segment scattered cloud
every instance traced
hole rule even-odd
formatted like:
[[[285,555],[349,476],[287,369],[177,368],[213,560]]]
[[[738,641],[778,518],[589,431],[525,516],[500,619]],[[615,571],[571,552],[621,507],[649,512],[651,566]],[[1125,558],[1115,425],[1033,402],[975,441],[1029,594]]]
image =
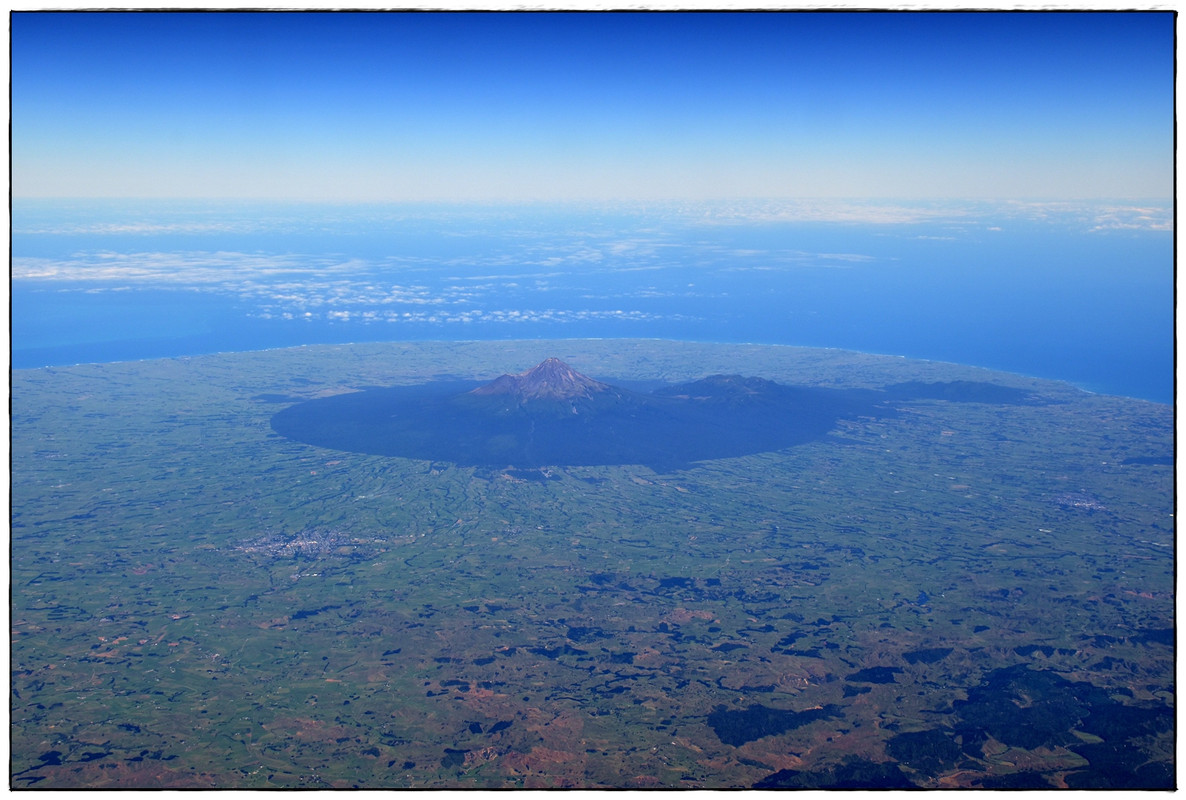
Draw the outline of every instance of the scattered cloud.
[[[128,253],[102,252],[76,254],[68,259],[24,258],[13,259],[12,279],[60,286],[62,290],[92,293],[125,292],[133,289],[162,288],[218,293],[236,297],[252,309],[248,315],[261,319],[372,323],[403,322],[465,324],[469,323],[568,322],[591,320],[647,321],[685,317],[636,309],[526,308],[494,307],[509,298],[541,297],[546,293],[568,293],[573,301],[581,301],[580,286],[554,284],[551,279],[572,278],[571,273],[560,271],[451,275],[423,281],[394,282],[390,276],[409,274],[394,258],[376,262],[290,255],[282,256],[232,252]],[[617,299],[661,297],[666,293],[656,290],[645,292],[625,292],[614,295]],[[419,270],[412,274],[430,279]]]
[[[778,223],[839,223],[881,225],[972,222],[994,223],[1002,218],[1014,218],[1075,225],[1089,231],[1120,230],[1173,230],[1173,209],[1169,203],[1116,203],[1096,201],[1019,201],[883,202],[858,200],[804,199],[760,202],[715,203],[684,207],[681,212],[685,218],[703,225],[732,225]],[[947,238],[940,235],[925,238]]]
[[[693,216],[702,224],[730,224],[786,222],[822,222],[876,224],[910,224],[965,219],[975,213],[972,207],[953,204],[908,204],[820,199],[739,203],[706,206]]]
[[[149,284],[221,284],[286,275],[308,275],[357,272],[366,266],[361,260],[323,256],[317,257],[229,252],[158,252],[120,253],[100,251],[92,253],[78,253],[67,259],[28,257],[14,258],[12,262],[12,279],[20,280],[83,282],[102,281],[137,281]]]
[[[815,257],[825,260],[833,260],[851,263],[866,263],[879,260],[872,256],[858,254],[838,253],[836,254],[822,253]]]
[[[570,273],[558,271],[538,273],[515,273],[471,275],[473,276],[457,275],[449,276],[445,280],[454,281],[516,281],[530,279],[537,280],[558,277],[567,277]]]
[[[1064,226],[1084,232],[1173,230],[1172,208],[1167,204],[1052,202],[906,204],[827,200],[672,205],[576,230],[570,222],[542,224],[535,230],[521,220],[463,217],[456,232],[474,235],[473,247],[443,247],[441,254],[393,239],[392,254],[359,256],[214,250],[121,252],[99,249],[58,258],[13,256],[10,279],[54,286],[67,291],[108,292],[169,288],[224,294],[240,300],[262,319],[314,319],[355,323],[427,322],[449,324],[677,319],[660,303],[671,298],[714,298],[747,281],[765,286],[773,279],[762,274],[809,269],[859,269],[895,260],[842,249],[863,247],[837,237],[826,253],[788,247],[761,247],[769,238],[752,239],[722,227],[802,222],[860,223],[864,225],[936,223],[927,227],[892,232],[895,237],[944,240],[1006,233],[1021,221]],[[89,233],[185,233],[222,231],[230,222],[191,219],[171,223],[134,221],[90,225]],[[291,215],[242,223],[272,233],[294,223]],[[312,226],[333,235],[337,223],[358,231],[359,220],[326,218]],[[454,221],[446,217],[430,229],[415,229],[436,244]],[[328,243],[350,241],[330,234]]]
[[[1172,210],[1168,208],[1128,206],[1130,207],[1110,207],[1099,211],[1095,217],[1095,223],[1090,230],[1094,231],[1113,230],[1140,230],[1173,231],[1173,217]]]
[[[227,222],[157,222],[139,221],[137,222],[93,222],[27,223],[14,227],[13,234],[56,235],[117,235],[126,234],[149,235],[172,234],[212,234],[248,233],[261,230],[258,223],[245,221]]]
[[[1173,209],[1170,204],[1150,203],[1144,204],[1056,201],[1046,202],[1018,202],[1006,204],[1004,208],[1008,215],[1036,221],[1059,223],[1070,223],[1091,232],[1122,230],[1145,231],[1173,231]]]
[[[622,310],[554,309],[470,309],[462,311],[443,309],[428,311],[406,311],[369,309],[356,311],[332,310],[321,312],[261,309],[251,315],[256,318],[265,319],[296,320],[365,323],[425,323],[430,324],[567,323],[596,320],[605,321],[651,322],[661,320],[693,320],[697,318],[684,315],[658,314],[634,310]]]

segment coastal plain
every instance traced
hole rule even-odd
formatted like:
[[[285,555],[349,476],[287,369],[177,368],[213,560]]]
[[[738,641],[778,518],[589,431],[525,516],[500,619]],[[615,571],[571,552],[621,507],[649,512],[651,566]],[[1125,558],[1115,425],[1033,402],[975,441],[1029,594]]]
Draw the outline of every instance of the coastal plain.
[[[535,340],[334,345],[12,371],[12,788],[269,788],[684,787],[1168,788],[1174,786],[1173,407],[1087,392],[1070,385],[965,366],[835,350],[652,340]],[[554,357],[606,383],[655,388],[721,374],[755,376],[788,386],[878,392],[907,383],[920,389],[874,413],[839,414],[824,434],[791,447],[659,468],[645,465],[472,465],[326,449],[278,435],[271,421],[287,407],[337,395],[442,382],[485,382]]]

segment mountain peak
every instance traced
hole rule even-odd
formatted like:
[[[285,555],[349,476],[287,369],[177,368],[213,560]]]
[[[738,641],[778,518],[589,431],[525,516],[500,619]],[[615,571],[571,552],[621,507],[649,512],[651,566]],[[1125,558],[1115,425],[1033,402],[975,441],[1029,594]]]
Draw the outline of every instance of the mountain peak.
[[[522,400],[570,400],[589,397],[611,389],[609,385],[599,382],[580,373],[559,359],[550,357],[533,368],[517,375],[506,374],[489,383],[472,391],[476,395],[511,395]]]

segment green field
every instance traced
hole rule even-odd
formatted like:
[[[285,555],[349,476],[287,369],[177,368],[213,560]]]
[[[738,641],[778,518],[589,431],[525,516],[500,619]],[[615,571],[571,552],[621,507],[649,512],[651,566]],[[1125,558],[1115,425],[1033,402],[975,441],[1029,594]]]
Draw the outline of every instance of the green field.
[[[819,349],[645,341],[356,344],[12,372],[12,784],[13,788],[262,787],[623,787],[878,786],[1165,787],[1174,785],[1173,408],[1084,392],[1063,384],[954,365]],[[903,400],[893,414],[842,417],[825,437],[785,450],[704,462],[668,474],[637,465],[501,469],[331,451],[285,439],[271,429],[272,416],[294,402],[373,387],[484,380],[524,370],[552,355],[598,380],[677,383],[733,372],[795,385],[850,389],[968,381],[1022,389],[1031,402],[1006,404],[940,399]]]

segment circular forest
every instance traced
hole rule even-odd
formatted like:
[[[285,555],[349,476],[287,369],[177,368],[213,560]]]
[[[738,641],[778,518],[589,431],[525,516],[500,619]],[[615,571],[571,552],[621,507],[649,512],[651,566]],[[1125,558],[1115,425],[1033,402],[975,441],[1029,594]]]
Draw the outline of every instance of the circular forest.
[[[532,369],[477,385],[448,381],[410,387],[376,388],[299,403],[279,412],[272,420],[274,431],[295,440],[336,450],[474,465],[532,467],[643,464],[661,470],[685,467],[696,462],[778,450],[824,437],[843,418],[893,415],[893,403],[935,397],[954,400],[1005,403],[1028,402],[1026,391],[991,384],[962,381],[935,384],[909,383],[872,390],[786,386],[760,377],[716,374],[693,382],[664,386],[648,393],[628,390],[583,375],[556,357],[550,357]]]

